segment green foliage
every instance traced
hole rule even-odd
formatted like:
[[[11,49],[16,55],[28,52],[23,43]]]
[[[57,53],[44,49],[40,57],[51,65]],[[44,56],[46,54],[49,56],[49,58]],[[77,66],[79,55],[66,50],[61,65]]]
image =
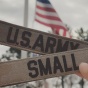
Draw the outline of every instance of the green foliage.
[[[2,62],[10,60],[14,60],[22,58],[21,57],[21,50],[14,48],[10,47],[6,52],[6,53],[2,55],[1,60]]]
[[[79,29],[78,29],[75,31],[77,35],[77,39],[81,40],[88,41],[88,30],[84,31],[84,30],[85,29],[81,28]]]

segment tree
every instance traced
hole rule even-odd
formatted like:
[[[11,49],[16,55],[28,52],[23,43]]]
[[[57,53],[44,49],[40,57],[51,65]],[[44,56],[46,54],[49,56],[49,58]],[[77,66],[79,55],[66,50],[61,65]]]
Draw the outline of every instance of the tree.
[[[75,31],[77,35],[77,39],[87,41],[88,39],[88,30],[84,31],[83,28],[78,29],[77,31]]]

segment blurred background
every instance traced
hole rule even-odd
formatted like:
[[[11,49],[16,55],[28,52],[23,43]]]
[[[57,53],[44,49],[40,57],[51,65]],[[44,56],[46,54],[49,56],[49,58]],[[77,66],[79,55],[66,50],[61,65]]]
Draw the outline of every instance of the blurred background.
[[[47,26],[42,23],[39,22],[34,19],[37,18],[38,20],[36,12],[38,8],[36,7],[37,5],[37,0],[0,0],[0,20],[2,20],[11,23],[30,28],[33,28],[33,30],[38,30],[50,33],[59,34],[57,35],[73,38],[84,41],[88,41],[88,8],[88,0],[64,0],[64,2],[61,0],[49,0],[50,4],[51,5],[52,5],[56,12],[55,12],[58,16],[62,21],[59,21],[66,26],[66,33],[68,32],[71,37],[69,36],[63,35],[63,32],[61,31],[58,33],[54,31],[58,29],[53,30],[52,27],[52,25]],[[15,85],[6,87],[2,87],[5,88],[88,88],[88,81],[85,79],[81,78],[78,76],[74,74],[70,75],[69,75],[61,77],[57,77],[44,80],[40,80],[32,82]],[[0,45],[0,61],[3,62],[11,60],[15,60],[27,57],[32,57],[39,56],[39,54],[31,53],[33,52],[28,52],[20,50],[11,47],[3,46],[5,45]],[[47,23],[49,21],[48,19]],[[40,1],[42,0],[38,0]]]

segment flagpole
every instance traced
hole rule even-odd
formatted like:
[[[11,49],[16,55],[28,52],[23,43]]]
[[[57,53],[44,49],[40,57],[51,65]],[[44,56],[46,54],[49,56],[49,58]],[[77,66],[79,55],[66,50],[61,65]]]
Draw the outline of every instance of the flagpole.
[[[28,25],[28,0],[25,0],[24,7],[24,26],[27,27]]]
[[[36,12],[36,6],[37,0],[35,0],[35,10],[33,19],[32,24],[32,28],[34,28],[34,24],[35,18],[36,14],[35,16]],[[33,56],[39,55],[32,52],[30,52],[30,57],[35,57]]]
[[[27,27],[28,25],[28,0],[25,0],[24,3],[24,24],[23,22],[24,27]],[[27,56],[27,51],[23,51],[22,49],[21,54],[21,58],[26,58]]]
[[[34,26],[35,19],[36,13],[36,8],[37,0],[35,0],[35,10],[34,15],[35,13],[32,24],[32,29]]]

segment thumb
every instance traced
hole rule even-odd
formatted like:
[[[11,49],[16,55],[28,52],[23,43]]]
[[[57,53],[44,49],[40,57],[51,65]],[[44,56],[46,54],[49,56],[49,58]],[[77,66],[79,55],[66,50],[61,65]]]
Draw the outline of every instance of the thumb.
[[[88,80],[88,64],[86,63],[81,63],[79,66],[79,70],[81,74],[82,74],[84,78]]]

